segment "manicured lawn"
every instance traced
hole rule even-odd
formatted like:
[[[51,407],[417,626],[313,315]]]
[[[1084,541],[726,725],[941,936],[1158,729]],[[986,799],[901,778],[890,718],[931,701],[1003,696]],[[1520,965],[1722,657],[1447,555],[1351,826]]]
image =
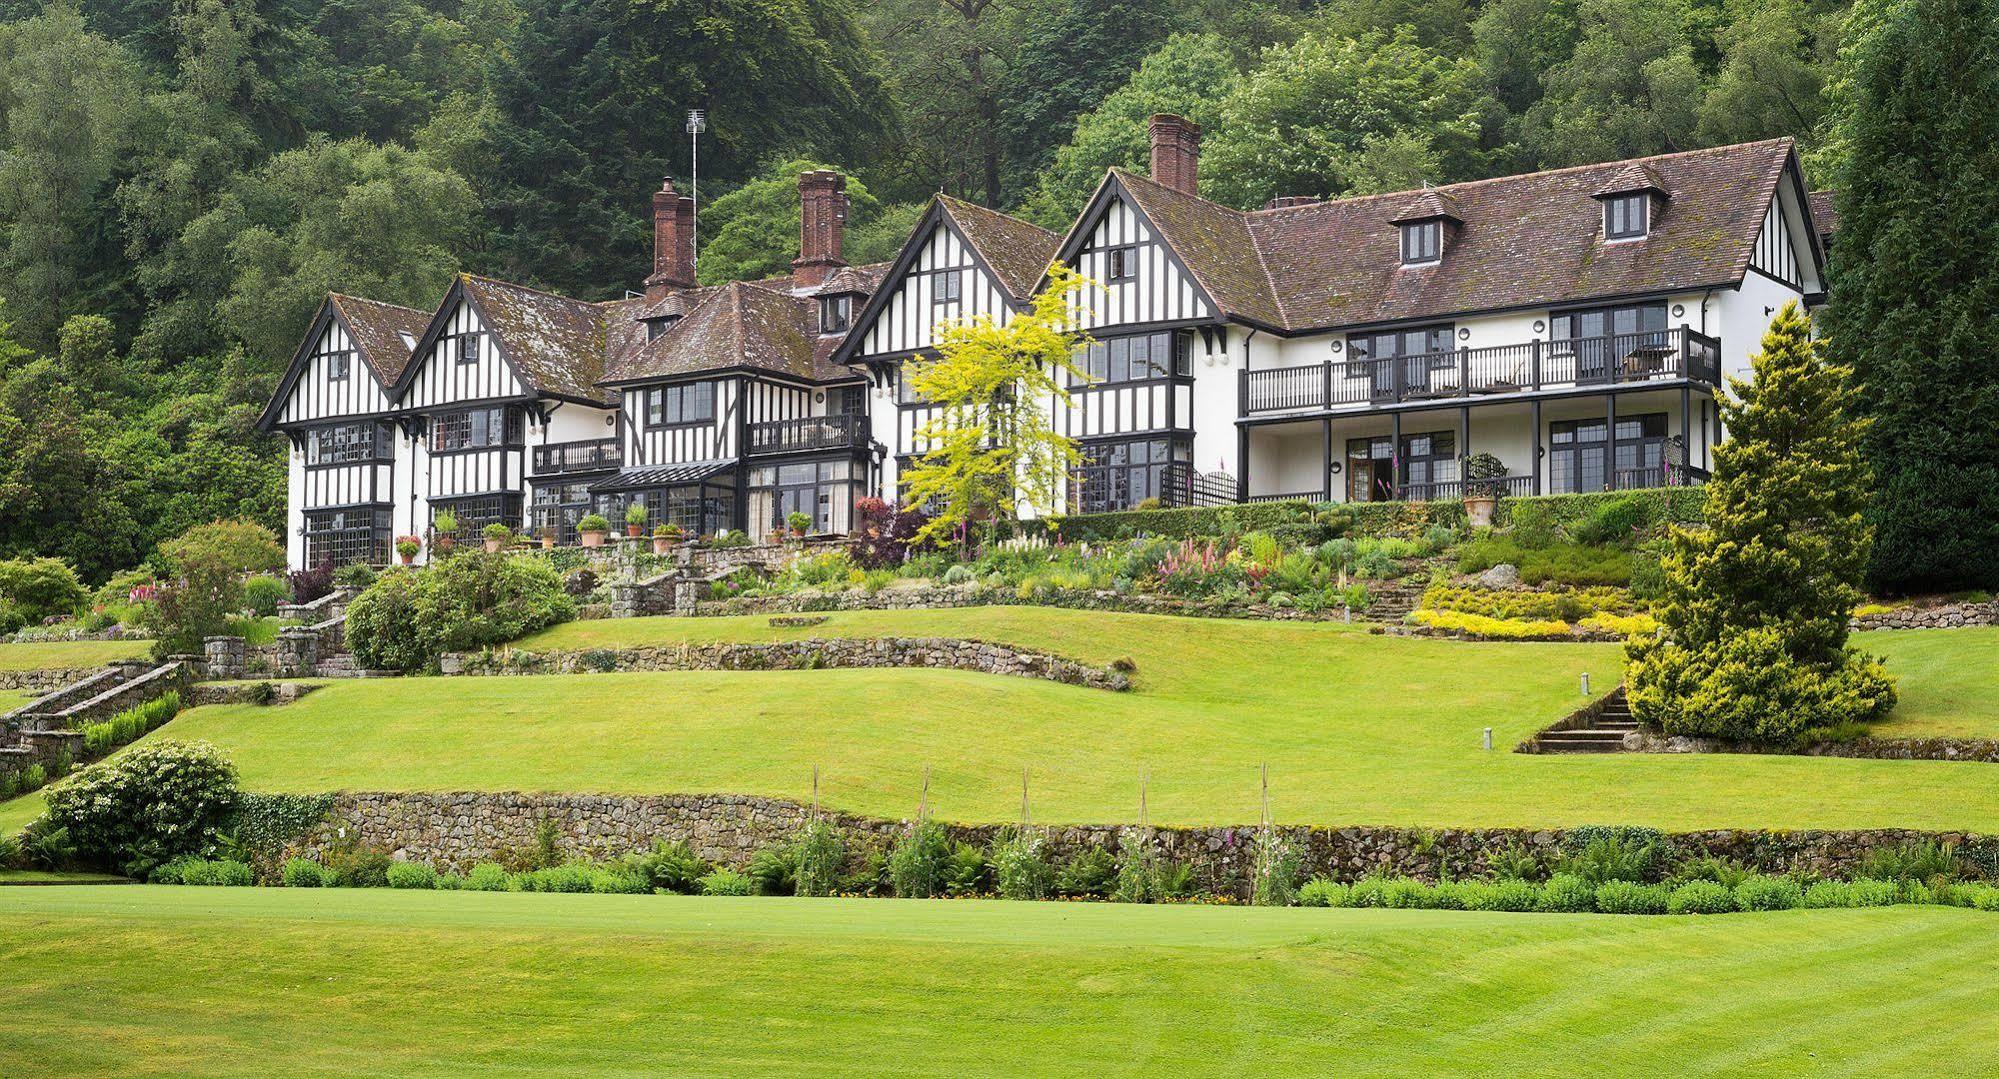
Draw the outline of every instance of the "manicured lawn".
[[[1889,721],[1875,728],[1880,737],[1917,737],[1944,736],[1999,739],[1999,626],[1932,631],[1882,631],[1855,635],[1853,640],[1861,649],[1886,658],[1889,670],[1897,676],[1900,701]]]
[[[0,1074],[658,1073],[703,1074],[1451,1074],[1990,1073],[1999,1063],[1988,1020],[1999,1005],[1999,940],[1989,913],[1910,908],[1673,918],[1093,905],[100,887],[0,889],[0,969],[7,970],[7,1022],[0,1025]]]
[[[121,640],[117,641],[86,641],[0,644],[0,670],[22,670],[93,667],[116,660],[144,656],[153,644],[148,640]]]
[[[1019,643],[1099,662],[1127,654],[1137,661],[1139,691],[1122,695],[1023,679],[929,670],[823,670],[344,681],[281,708],[227,705],[188,712],[151,736],[211,740],[231,754],[250,788],[309,792],[342,789],[456,789],[639,792],[742,792],[808,798],[815,763],[827,805],[896,817],[915,811],[927,765],[932,810],[952,820],[1012,820],[1018,815],[1022,768],[1030,770],[1035,819],[1047,822],[1135,820],[1140,769],[1150,772],[1150,819],[1163,823],[1248,823],[1259,819],[1258,764],[1270,764],[1273,809],[1280,822],[1551,826],[1604,821],[1668,827],[1909,827],[1999,830],[1993,765],[1735,755],[1529,756],[1508,749],[1579,702],[1577,675],[1588,669],[1595,689],[1615,684],[1621,656],[1616,645],[1482,644],[1373,636],[1344,626],[1231,622],[1027,608],[852,612],[807,630],[773,630],[763,618],[576,623],[530,643],[534,647],[581,647],[623,641],[845,633],[968,636]],[[27,820],[32,806],[6,806],[0,822]],[[1479,748],[1485,726],[1494,728],[1494,751]]]
[[[0,689],[0,714],[9,711],[33,699],[38,695],[35,691],[7,689]]]

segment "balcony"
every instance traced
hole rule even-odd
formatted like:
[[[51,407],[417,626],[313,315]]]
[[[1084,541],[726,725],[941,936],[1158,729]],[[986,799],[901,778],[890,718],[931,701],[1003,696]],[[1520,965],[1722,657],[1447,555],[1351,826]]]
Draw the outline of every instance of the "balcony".
[[[1243,371],[1242,376],[1242,414],[1301,413],[1445,400],[1467,400],[1553,389],[1612,388],[1685,379],[1714,386],[1720,382],[1719,341],[1686,328],[1653,332],[1535,342],[1375,359],[1362,357],[1302,366]]]
[[[622,467],[622,449],[619,440],[615,438],[537,446],[533,447],[531,467],[533,476],[547,476],[615,470]]]
[[[869,439],[869,426],[865,415],[846,414],[754,423],[749,426],[749,454],[764,455],[816,450],[846,450],[866,447]]]

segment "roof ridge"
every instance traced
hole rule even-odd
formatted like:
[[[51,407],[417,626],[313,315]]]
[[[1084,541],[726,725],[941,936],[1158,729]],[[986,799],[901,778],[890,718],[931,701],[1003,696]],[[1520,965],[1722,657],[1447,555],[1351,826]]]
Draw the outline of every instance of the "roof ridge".
[[[468,271],[461,271],[459,276],[469,282],[475,280],[480,282],[545,296],[573,304],[596,306],[613,301],[589,301],[540,288],[508,281],[481,274],[475,274]]]
[[[964,207],[980,213],[1004,219],[1009,222],[1031,228],[1050,237],[1059,238],[1060,234],[1021,217],[947,194],[939,191],[935,197],[948,207]]]
[[[1534,177],[1554,176],[1619,166],[1648,165],[1652,162],[1779,144],[1795,145],[1795,138],[1790,135],[1772,138],[1630,158],[1514,173],[1446,184],[1318,200],[1301,206],[1277,207],[1235,212],[1250,216],[1295,212],[1317,206],[1390,199],[1399,196],[1414,196],[1428,190],[1448,194],[1460,189]]]
[[[366,297],[329,290],[328,298],[335,301],[349,300],[381,307],[385,307],[421,315],[429,316],[431,312],[421,309],[374,299]]]

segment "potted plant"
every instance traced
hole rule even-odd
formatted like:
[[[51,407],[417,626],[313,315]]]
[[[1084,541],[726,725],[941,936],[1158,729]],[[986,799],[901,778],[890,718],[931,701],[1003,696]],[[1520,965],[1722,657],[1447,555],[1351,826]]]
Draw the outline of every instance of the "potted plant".
[[[432,529],[434,534],[433,547],[439,552],[449,551],[453,545],[454,535],[459,525],[454,513],[447,509],[438,511],[434,514]]]
[[[494,523],[486,526],[483,531],[484,549],[487,553],[497,553],[503,549],[512,538],[512,531],[507,525],[500,523]]]
[[[408,566],[412,565],[415,557],[421,550],[421,542],[417,536],[407,535],[398,538],[395,543],[395,549],[400,558],[403,565]]]
[[[653,553],[657,555],[666,554],[671,546],[682,538],[682,531],[676,524],[658,524],[653,533]]]
[[[626,508],[625,518],[628,537],[635,538],[639,537],[646,522],[647,514],[646,508],[642,502],[635,501]]]
[[[551,527],[545,527],[541,532],[540,538],[542,548],[545,550],[553,549],[556,543],[556,530]]]
[[[786,515],[785,519],[793,536],[800,538],[804,537],[812,522],[811,517],[802,511],[794,511]]]
[[[609,521],[600,514],[592,513],[584,516],[580,519],[577,526],[581,545],[586,548],[601,547],[610,529]]]
[[[1462,465],[1464,477],[1464,503],[1469,524],[1474,529],[1491,527],[1500,491],[1503,485],[1499,481],[1507,474],[1507,466],[1491,453],[1477,453],[1466,456]]]

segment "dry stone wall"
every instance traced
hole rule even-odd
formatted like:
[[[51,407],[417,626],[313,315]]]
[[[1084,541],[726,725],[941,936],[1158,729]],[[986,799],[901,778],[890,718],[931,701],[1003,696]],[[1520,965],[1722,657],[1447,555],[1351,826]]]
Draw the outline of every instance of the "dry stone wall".
[[[788,841],[811,813],[806,805],[783,799],[729,794],[655,795],[433,792],[339,794],[326,820],[285,852],[323,858],[338,846],[386,850],[393,858],[458,869],[533,845],[544,821],[553,825],[564,857],[610,858],[649,847],[656,840],[685,841],[704,859],[742,869],[758,849]],[[1433,880],[1486,874],[1493,856],[1518,848],[1552,858],[1562,849],[1566,833],[1558,829],[1419,829],[1357,826],[1338,828],[1279,828],[1300,855],[1304,875],[1353,880],[1374,871]],[[1669,834],[1676,854],[1727,857],[1764,871],[1854,876],[1870,851],[1923,840],[1947,841],[1976,866],[1999,866],[1999,836],[1890,830],[1804,831],[1712,830]],[[1158,852],[1191,865],[1205,890],[1246,895],[1254,860],[1252,826],[1147,829]],[[1057,825],[1047,828],[1052,858],[1068,859],[1089,846],[1116,850],[1128,825]],[[885,846],[906,827],[904,822],[838,813],[822,814],[845,833],[850,848]],[[1001,825],[949,825],[953,840],[988,844]]]
[[[1862,630],[1895,629],[1950,628],[1999,625],[1999,600],[1980,603],[1958,603],[1927,607],[1899,608],[1857,616],[1852,621],[1853,628]]]
[[[984,641],[947,638],[815,638],[784,642],[695,644],[541,653],[518,650],[446,655],[440,665],[444,674],[530,674],[629,671],[744,670],[792,670],[846,668],[941,668],[1043,679],[1073,685],[1116,691],[1129,690],[1131,681],[1125,672],[1098,668],[1053,655]]]

